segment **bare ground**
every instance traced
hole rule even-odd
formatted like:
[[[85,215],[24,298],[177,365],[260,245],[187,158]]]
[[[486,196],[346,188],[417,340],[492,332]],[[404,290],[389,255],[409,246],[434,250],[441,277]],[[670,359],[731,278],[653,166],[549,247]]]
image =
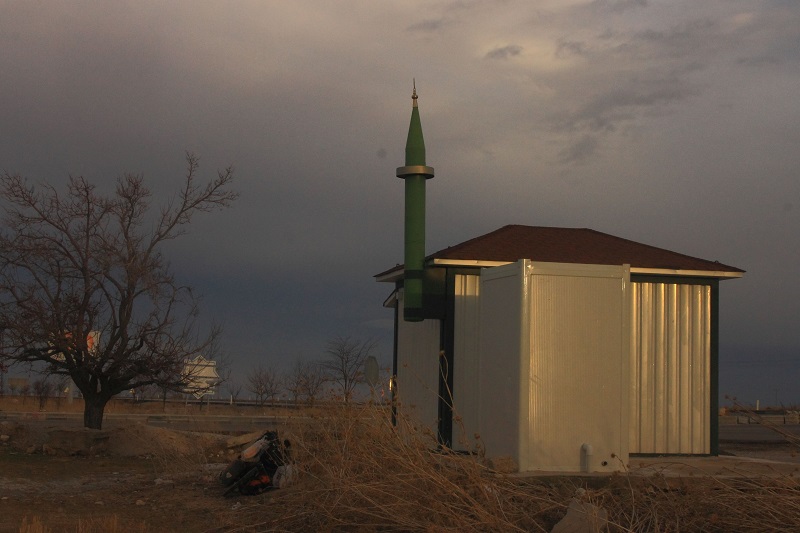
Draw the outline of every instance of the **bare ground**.
[[[89,531],[104,531],[112,521],[118,531],[229,531],[235,523],[236,500],[223,498],[215,477],[233,453],[219,445],[219,438],[212,435],[183,434],[144,426],[115,430],[103,449],[92,454],[84,452],[65,456],[60,444],[65,440],[58,435],[56,443],[48,445],[43,435],[30,435],[18,427],[10,429],[7,423],[0,433],[11,436],[0,448],[0,532],[20,531],[20,525],[25,519],[29,524],[34,516],[53,531],[75,531],[80,520]]]
[[[46,532],[77,531],[81,533],[108,532],[217,532],[282,530],[270,521],[280,500],[275,492],[253,497],[224,498],[215,477],[241,448],[241,440],[234,448],[225,436],[211,434],[179,432],[137,424],[99,432],[80,429],[41,428],[17,422],[0,422],[0,451],[0,532]],[[798,463],[797,447],[786,444],[744,443],[722,443],[723,452],[734,456]],[[20,528],[23,523],[30,524],[35,518],[42,524],[41,528]]]

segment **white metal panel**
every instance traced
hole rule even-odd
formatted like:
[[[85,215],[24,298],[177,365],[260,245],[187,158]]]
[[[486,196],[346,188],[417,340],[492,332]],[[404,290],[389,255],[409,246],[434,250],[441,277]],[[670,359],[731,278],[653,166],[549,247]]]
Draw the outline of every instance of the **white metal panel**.
[[[484,270],[481,278],[480,379],[480,431],[489,457],[510,456],[522,470],[581,471],[581,445],[590,445],[593,451],[591,471],[609,471],[622,469],[628,458],[628,399],[629,309],[627,291],[629,272],[626,267],[533,263],[524,260],[511,265]]]
[[[593,452],[589,467],[590,471],[613,471],[623,469],[628,457],[628,346],[629,309],[626,291],[630,274],[624,266],[572,265],[532,263],[529,285],[530,295],[530,422],[527,428],[527,461],[520,464],[522,470],[542,469],[558,471],[579,471],[582,467],[581,449],[584,444],[590,446]]]
[[[631,420],[629,437],[631,453],[710,454],[710,354],[711,286],[664,283],[637,283],[632,283],[631,298]]]
[[[523,288],[525,283],[524,262],[481,270],[480,324],[479,343],[480,348],[479,373],[479,433],[489,458],[510,457],[520,465],[520,441],[521,427],[527,423],[527,395],[522,395],[522,385],[527,386],[527,362],[522,358],[523,322],[528,310],[523,304],[526,294]]]
[[[398,293],[399,315],[397,349],[398,364],[396,381],[399,412],[401,416],[405,416],[429,429],[436,435],[438,427],[438,394],[439,380],[440,320],[425,320],[421,322],[407,322],[403,320],[403,290]]]
[[[476,275],[456,275],[454,291],[455,302],[454,313],[454,339],[453,398],[454,402],[453,423],[453,446],[458,449],[474,449],[474,434],[478,432],[478,414],[480,397],[479,390],[479,313],[480,277]]]

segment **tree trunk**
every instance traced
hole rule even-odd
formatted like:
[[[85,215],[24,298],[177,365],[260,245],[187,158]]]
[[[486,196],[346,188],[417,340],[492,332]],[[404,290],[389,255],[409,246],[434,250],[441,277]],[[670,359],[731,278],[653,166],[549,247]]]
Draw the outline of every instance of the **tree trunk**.
[[[92,429],[102,429],[104,410],[109,399],[99,396],[95,396],[90,398],[84,395],[84,427]]]

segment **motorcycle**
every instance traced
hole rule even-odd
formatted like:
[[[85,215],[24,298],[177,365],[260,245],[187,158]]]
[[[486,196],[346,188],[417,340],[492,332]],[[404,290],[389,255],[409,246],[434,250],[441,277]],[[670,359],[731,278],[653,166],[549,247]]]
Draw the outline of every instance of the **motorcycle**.
[[[224,496],[230,496],[237,492],[243,495],[253,495],[284,486],[290,480],[292,473],[290,450],[290,443],[287,439],[281,442],[276,431],[268,431],[242,451],[228,467],[219,474],[219,482],[225,487]]]

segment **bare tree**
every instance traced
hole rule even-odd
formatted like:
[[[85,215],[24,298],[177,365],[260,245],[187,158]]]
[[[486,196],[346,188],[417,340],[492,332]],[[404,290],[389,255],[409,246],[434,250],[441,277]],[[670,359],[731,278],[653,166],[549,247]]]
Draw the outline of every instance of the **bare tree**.
[[[27,398],[30,393],[31,388],[29,383],[26,380],[26,382],[21,385],[20,384],[19,392],[23,399],[23,405],[25,405]]]
[[[224,385],[226,395],[230,398],[231,404],[235,403],[243,389],[243,385],[237,380],[233,379],[233,370],[230,365],[226,365],[219,370],[220,379],[219,384]]]
[[[33,382],[33,390],[34,394],[38,400],[39,409],[44,410],[48,399],[53,390],[53,383],[49,380],[49,376],[43,376],[42,378],[38,379]]]
[[[298,360],[287,379],[287,389],[292,394],[295,404],[302,398],[306,400],[312,407],[323,392],[327,378],[320,364],[321,363]]]
[[[225,389],[228,397],[229,397],[231,404],[236,404],[241,394],[244,387],[239,381],[228,379],[230,380],[225,381]]]
[[[324,392],[324,387],[327,382],[327,378],[320,364],[315,362],[306,362],[300,364],[300,371],[303,377],[301,382],[302,386],[302,391],[310,406],[313,407],[317,398]]]
[[[61,404],[61,400],[65,397],[67,392],[69,391],[70,381],[69,377],[65,375],[60,375],[58,377],[53,385],[53,389],[55,393],[56,405],[56,409],[60,408]]]
[[[198,314],[197,301],[190,288],[177,283],[161,251],[163,244],[184,234],[195,214],[229,206],[237,195],[228,189],[234,174],[230,167],[204,185],[197,183],[198,158],[187,153],[187,171],[180,190],[155,213],[151,208],[152,193],[139,175],[125,175],[118,180],[115,192],[103,195],[83,177],[70,177],[65,192],[47,184],[35,188],[18,175],[0,174],[0,197],[5,213],[0,239],[0,327],[3,331],[0,347],[0,361],[33,365],[44,363],[45,373],[69,375],[84,397],[84,426],[101,429],[105,405],[115,394],[152,384],[171,390],[182,390],[191,379],[184,371],[185,361],[199,353],[212,357],[206,350],[220,331],[215,327],[201,335],[196,321]]]
[[[291,396],[293,402],[297,405],[303,394],[303,387],[302,383],[303,377],[299,367],[300,362],[298,361],[295,365],[294,369],[289,373],[287,375],[285,381],[285,389]]]
[[[280,391],[281,386],[280,377],[272,368],[265,368],[260,364],[253,369],[247,377],[247,390],[255,395],[260,406],[264,406],[267,400],[273,401]]]
[[[155,384],[147,385],[130,389],[134,402],[140,402],[144,400],[151,400],[162,399],[163,391],[161,387]]]
[[[364,340],[351,339],[350,337],[336,337],[328,342],[326,352],[327,357],[320,364],[328,380],[337,385],[341,393],[343,400],[347,403],[351,400],[356,386],[364,380],[363,371],[365,361],[375,349],[376,341],[370,339]]]

